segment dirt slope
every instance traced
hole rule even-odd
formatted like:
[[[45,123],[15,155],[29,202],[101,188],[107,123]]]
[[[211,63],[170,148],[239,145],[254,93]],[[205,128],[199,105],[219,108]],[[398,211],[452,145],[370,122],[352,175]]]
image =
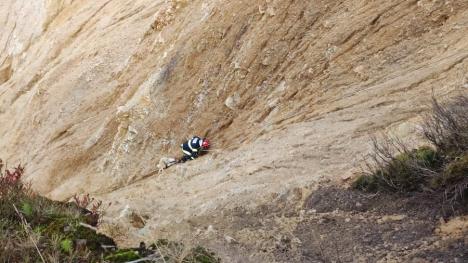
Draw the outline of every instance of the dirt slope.
[[[120,224],[126,237],[123,243],[134,244],[140,239],[152,239],[158,234],[173,237],[193,232],[195,228],[208,227],[209,222],[191,224],[191,218],[207,216],[239,207],[254,211],[258,206],[279,198],[293,198],[299,206],[318,181],[348,177],[368,150],[368,134],[383,130],[390,130],[408,139],[417,140],[417,115],[425,111],[431,94],[445,98],[468,91],[468,2],[464,0],[444,1],[363,1],[225,0],[203,1],[174,0],[56,1],[1,1],[0,9],[0,155],[11,163],[20,161],[26,165],[34,188],[53,199],[66,199],[76,193],[89,192],[114,202],[108,212],[108,222]],[[160,157],[178,154],[180,142],[194,134],[210,137],[214,143],[213,151],[196,161],[175,167],[158,176],[142,177],[155,170]],[[128,222],[126,214],[130,210],[147,216],[145,228],[136,229]]]

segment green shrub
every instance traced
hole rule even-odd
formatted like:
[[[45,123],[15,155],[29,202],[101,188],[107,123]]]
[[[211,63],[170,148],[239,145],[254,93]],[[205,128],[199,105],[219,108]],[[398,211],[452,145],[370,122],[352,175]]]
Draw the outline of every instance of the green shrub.
[[[424,183],[425,178],[422,172],[423,169],[433,169],[439,167],[440,159],[436,151],[430,147],[425,146],[409,151],[406,150],[394,157],[390,157],[384,162],[378,164],[376,169],[367,174],[362,175],[353,182],[353,188],[370,192],[382,191],[399,192],[409,192],[419,190]],[[382,151],[385,149],[378,148]]]
[[[424,169],[432,169],[437,168],[438,162],[438,156],[435,150],[426,146],[424,146],[417,149],[414,149],[408,152],[401,153],[388,163],[388,166],[376,173],[377,178],[381,185],[381,187],[385,187],[392,191],[397,191],[408,192],[420,190],[426,179],[424,175]]]
[[[110,255],[106,256],[105,259],[111,262],[120,263],[126,262],[139,259],[141,258],[138,253],[133,250],[119,250],[115,252],[114,252]]]
[[[456,158],[452,161],[448,162],[445,166],[442,172],[433,178],[430,182],[430,188],[435,189],[443,188],[450,185],[458,183],[464,179],[468,178],[468,156],[466,153],[463,157]]]
[[[30,203],[26,202],[23,202],[21,206],[21,212],[28,218],[30,218],[33,214],[33,209]]]
[[[355,190],[356,189],[369,192],[374,192],[378,191],[379,187],[375,176],[371,175],[361,175],[353,182],[352,186]]]
[[[466,154],[461,157],[454,160],[447,165],[444,170],[442,176],[443,180],[443,184],[445,185],[457,183],[468,177],[468,154]]]
[[[437,152],[432,148],[427,146],[423,146],[419,148],[414,150],[410,153],[411,156],[421,164],[427,167],[435,168],[439,166],[440,164],[440,158]]]
[[[423,179],[417,172],[414,168],[415,161],[414,157],[410,156],[403,156],[409,159],[405,160],[399,155],[400,159],[396,159],[392,161],[386,169],[375,174],[380,187],[390,191],[400,192],[404,192],[415,191],[419,189]]]
[[[65,239],[60,242],[60,246],[63,252],[64,251],[66,253],[70,254],[72,252],[73,248],[73,241],[69,239]]]

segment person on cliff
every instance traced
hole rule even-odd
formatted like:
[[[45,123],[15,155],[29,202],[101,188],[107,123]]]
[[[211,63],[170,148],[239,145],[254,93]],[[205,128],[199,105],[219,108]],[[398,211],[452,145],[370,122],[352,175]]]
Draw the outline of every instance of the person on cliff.
[[[195,159],[210,147],[210,143],[208,139],[195,136],[189,140],[182,144],[181,143],[181,148],[183,152],[183,156],[180,158],[176,158],[162,157],[157,165],[158,173],[160,173],[164,170],[176,164],[186,162],[186,161]],[[150,175],[154,173],[150,173]]]
[[[208,139],[204,138],[203,139],[197,136],[194,136],[189,140],[182,144],[181,143],[181,148],[183,152],[184,155],[178,161],[179,163],[183,163],[189,160],[193,160],[199,156],[202,152],[208,150],[210,146],[210,143]]]

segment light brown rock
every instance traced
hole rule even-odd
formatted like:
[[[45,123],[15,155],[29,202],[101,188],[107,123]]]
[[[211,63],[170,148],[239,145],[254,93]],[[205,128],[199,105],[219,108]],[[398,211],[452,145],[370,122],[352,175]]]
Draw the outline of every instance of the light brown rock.
[[[465,91],[468,52],[467,1],[455,0],[436,7],[431,0],[412,5],[410,1],[265,1],[255,0],[183,1],[179,0],[95,1],[8,1],[0,1],[0,156],[10,164],[25,163],[27,179],[36,191],[54,199],[66,200],[75,194],[88,192],[114,204],[107,211],[105,222],[112,222],[127,204],[139,212],[143,208],[156,215],[145,223],[150,231],[140,235],[125,227],[123,245],[138,245],[142,239],[154,241],[153,237],[184,236],[193,228],[182,226],[197,216],[207,216],[240,206],[248,210],[271,201],[271,194],[315,184],[320,180],[338,179],[349,173],[369,150],[368,135],[392,127],[405,127],[403,134],[417,143],[420,137],[406,129],[405,123],[415,124],[433,94],[443,100]],[[143,177],[156,169],[157,161],[164,156],[178,156],[180,143],[193,134],[209,137],[213,142],[212,152],[194,161],[172,167],[159,176]],[[225,105],[226,99],[237,92],[243,99],[234,112]]]

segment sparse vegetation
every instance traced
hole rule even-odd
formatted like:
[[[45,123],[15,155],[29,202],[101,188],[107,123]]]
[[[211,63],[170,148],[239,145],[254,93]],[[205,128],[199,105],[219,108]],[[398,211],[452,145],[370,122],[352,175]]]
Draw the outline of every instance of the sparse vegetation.
[[[105,257],[105,260],[112,262],[120,263],[121,262],[126,262],[139,259],[141,258],[137,252],[133,250],[119,250],[114,253]]]
[[[434,193],[442,193],[445,203],[453,207],[459,204],[463,205],[467,202],[468,192],[468,97],[462,96],[442,106],[437,100],[433,98],[432,112],[426,116],[423,125],[423,134],[432,146],[425,146],[410,150],[399,138],[387,137],[382,141],[373,138],[373,146],[374,150],[367,165],[366,171],[354,181],[353,186],[356,189],[372,192],[378,191],[403,193],[424,191]]]
[[[387,138],[385,144],[380,144],[374,137],[373,144],[375,149],[372,158],[372,164],[368,164],[368,173],[358,178],[354,183],[355,188],[372,192],[378,191],[403,192],[418,191],[424,186],[426,178],[432,174],[433,170],[437,168],[440,164],[440,157],[436,151],[430,147],[424,146],[417,149],[409,150],[400,142],[395,139],[391,139]],[[394,156],[392,155],[395,148],[399,153]]]
[[[24,172],[24,167],[18,166],[12,170],[0,168],[0,254],[0,262],[44,262],[83,262],[96,261],[100,259],[100,254],[105,253],[100,244],[114,245],[113,241],[109,238],[81,225],[81,223],[86,222],[86,214],[73,203],[68,204],[52,201],[37,195],[30,190],[29,186],[22,183],[21,178]],[[76,246],[80,240],[86,243],[83,247]]]
[[[25,185],[20,181],[25,169],[20,165],[12,170],[4,169],[2,161],[0,159],[0,262],[126,262],[140,259],[144,262],[218,263],[219,259],[206,249],[199,247],[193,249],[185,248],[182,244],[165,241],[158,241],[147,249],[144,245],[137,249],[118,250],[111,238],[97,233],[92,225],[96,226],[102,212],[102,202],[94,200],[87,195],[80,197],[75,197],[75,203],[64,203],[52,201],[35,194],[28,185]],[[178,251],[184,251],[183,255]]]

